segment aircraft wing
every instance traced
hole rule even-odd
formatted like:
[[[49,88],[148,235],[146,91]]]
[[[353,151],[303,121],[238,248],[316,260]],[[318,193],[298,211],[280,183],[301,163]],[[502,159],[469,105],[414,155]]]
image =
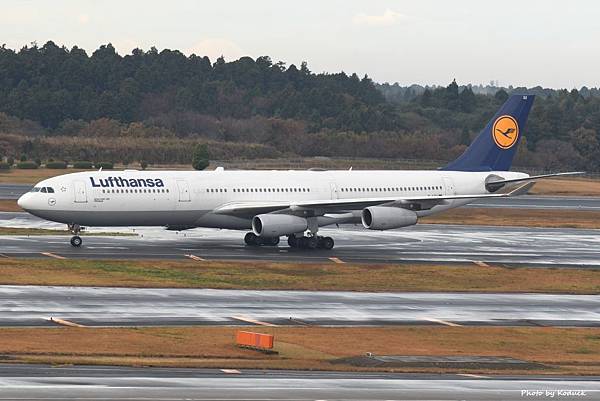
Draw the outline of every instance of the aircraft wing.
[[[444,204],[447,200],[464,199],[474,199],[508,197],[522,195],[528,192],[535,182],[529,182],[509,192],[496,194],[450,195],[435,195],[423,197],[379,197],[367,198],[296,201],[234,202],[225,204],[214,210],[212,213],[241,216],[253,216],[259,214],[278,212],[291,213],[306,210],[321,210],[325,212],[338,212],[352,210],[359,210],[371,206],[384,205],[394,207],[402,207],[417,210],[429,209],[435,205]]]

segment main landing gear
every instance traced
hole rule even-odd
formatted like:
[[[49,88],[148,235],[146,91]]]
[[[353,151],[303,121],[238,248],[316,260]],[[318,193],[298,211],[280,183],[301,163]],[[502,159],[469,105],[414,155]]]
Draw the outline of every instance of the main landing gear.
[[[317,236],[313,236],[307,237],[308,236],[297,237],[294,235],[289,235],[288,238],[288,243],[291,248],[310,249],[324,249],[329,250],[334,247],[334,240],[330,237]]]
[[[83,227],[82,227],[77,224],[68,224],[68,228],[69,230],[73,235],[73,237],[71,237],[70,242],[73,247],[80,247],[82,244],[82,240],[79,234],[82,231]]]
[[[278,245],[280,241],[279,237],[262,237],[258,236],[252,232],[250,232],[245,235],[244,240],[247,246],[274,246]]]

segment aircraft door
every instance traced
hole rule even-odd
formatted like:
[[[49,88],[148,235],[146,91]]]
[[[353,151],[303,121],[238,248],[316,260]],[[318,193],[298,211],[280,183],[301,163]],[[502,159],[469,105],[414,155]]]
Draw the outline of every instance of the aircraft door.
[[[339,199],[339,195],[337,185],[335,182],[330,182],[331,195],[331,199],[333,200],[335,199]]]
[[[87,198],[85,182],[81,181],[75,181],[74,184],[74,202],[79,203],[87,203]]]
[[[451,178],[447,177],[443,177],[444,186],[445,188],[445,192],[447,196],[451,195],[455,195],[456,193],[455,187],[453,182]]]
[[[190,195],[189,186],[186,180],[177,180],[177,184],[179,195],[179,202],[190,202]]]

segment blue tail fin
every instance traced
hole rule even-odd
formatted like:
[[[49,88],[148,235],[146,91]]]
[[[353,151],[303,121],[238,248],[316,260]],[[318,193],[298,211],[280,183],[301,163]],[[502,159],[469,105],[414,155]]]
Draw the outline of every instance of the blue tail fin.
[[[511,164],[523,134],[528,115],[534,100],[534,95],[512,95],[504,104],[461,156],[441,169],[443,170],[458,171],[509,171]]]

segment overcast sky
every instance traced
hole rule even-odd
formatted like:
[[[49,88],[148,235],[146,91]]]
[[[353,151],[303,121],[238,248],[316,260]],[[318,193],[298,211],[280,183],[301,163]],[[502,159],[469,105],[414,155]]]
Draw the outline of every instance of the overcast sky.
[[[391,82],[447,85],[454,77],[460,84],[498,81],[502,85],[539,85],[556,88],[600,85],[600,2],[578,0],[564,1],[534,0],[472,1],[466,0],[440,1],[330,0],[220,0],[216,1],[90,0],[0,0],[0,42],[17,49],[34,41],[42,44],[49,40],[68,47],[76,45],[91,52],[101,44],[112,43],[122,55],[137,47],[147,50],[151,47],[177,49],[189,54],[209,55],[212,61],[222,53],[228,61],[247,55],[254,57],[268,54],[274,60],[297,64],[306,59],[312,71],[366,73],[378,82]]]

